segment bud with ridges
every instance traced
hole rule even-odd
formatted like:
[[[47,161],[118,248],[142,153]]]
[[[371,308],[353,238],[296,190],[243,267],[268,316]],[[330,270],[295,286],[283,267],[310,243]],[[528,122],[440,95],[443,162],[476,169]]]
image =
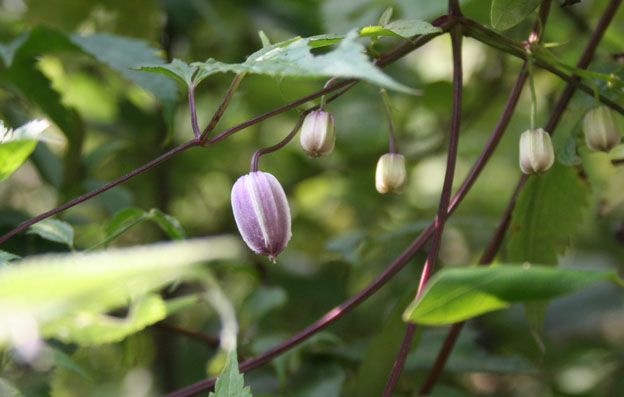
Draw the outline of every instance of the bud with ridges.
[[[607,152],[621,142],[621,134],[612,111],[606,106],[599,106],[587,112],[584,119],[584,127],[586,144],[591,151],[603,151]]]
[[[275,257],[284,250],[291,236],[291,219],[289,207],[285,193],[277,179],[272,174],[256,171],[240,177],[233,186],[231,194],[231,201],[235,220],[240,233],[249,248],[261,255],[267,255],[275,264]]]
[[[335,143],[334,124],[334,119],[331,114],[322,110],[317,110],[309,113],[306,117],[303,123],[300,138],[301,145],[308,155],[312,157],[316,157],[329,154],[333,151]]]
[[[390,193],[400,193],[403,189],[405,185],[407,177],[405,158],[403,155],[396,153],[386,153],[379,158],[377,165],[375,179],[375,186],[378,192],[383,194]]]
[[[519,161],[522,172],[526,174],[531,174],[535,173],[540,174],[548,170],[554,164],[554,151],[550,135],[541,128],[533,130],[527,130],[521,134],[519,148]]]

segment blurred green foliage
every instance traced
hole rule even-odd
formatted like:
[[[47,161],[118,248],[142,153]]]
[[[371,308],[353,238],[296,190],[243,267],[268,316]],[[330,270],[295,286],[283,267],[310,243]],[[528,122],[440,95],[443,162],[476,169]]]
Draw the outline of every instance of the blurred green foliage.
[[[387,6],[394,6],[393,19],[433,19],[446,12],[446,2],[421,0],[148,0],[6,0],[0,3],[0,118],[13,129],[35,118],[46,117],[54,123],[48,132],[54,138],[39,143],[30,159],[0,185],[0,234],[9,231],[19,223],[144,164],[193,136],[185,95],[163,76],[133,70],[81,35],[95,34],[107,41],[120,39],[119,54],[141,55],[194,62],[210,59],[237,64],[262,47],[259,29],[273,42],[327,33],[344,34],[354,27],[375,26]],[[308,159],[295,141],[260,160],[260,168],[278,177],[288,196],[293,218],[293,238],[275,265],[249,251],[239,262],[210,265],[223,290],[236,309],[240,324],[238,351],[243,359],[258,354],[304,328],[369,283],[428,225],[435,215],[443,179],[450,119],[452,62],[449,37],[444,34],[384,70],[404,85],[424,91],[420,97],[390,91],[398,149],[407,157],[409,182],[402,196],[381,196],[374,189],[375,162],[388,148],[387,126],[378,87],[361,83],[327,107],[336,119],[337,146],[332,156]],[[622,291],[604,283],[571,297],[554,301],[547,310],[543,337],[547,352],[544,358],[532,337],[521,305],[473,319],[440,381],[438,395],[599,396],[624,394]],[[85,250],[112,236],[109,246],[123,247],[177,238],[237,233],[228,198],[233,182],[248,170],[253,151],[279,142],[291,129],[299,114],[293,110],[248,128],[211,147],[190,149],[113,189],[60,214],[59,219],[73,225],[75,250]],[[0,353],[0,395],[18,390],[25,396],[157,396],[218,373],[226,361],[213,345],[153,326],[118,342],[89,348],[50,340],[54,366],[32,367],[7,352]],[[388,285],[333,326],[268,364],[244,375],[254,395],[315,396],[354,396],[361,386],[357,383],[366,371],[384,371],[397,346],[384,353],[379,341],[403,333],[396,306],[416,286],[426,254],[423,250]],[[580,164],[573,182],[588,187],[587,205],[574,209],[576,233],[566,233],[548,258],[556,255],[561,266],[593,270],[624,269],[624,167],[610,161],[624,156],[622,145],[610,154],[587,152],[577,124],[594,99],[578,92],[553,136],[556,152],[569,152],[562,164]],[[464,202],[447,223],[439,259],[441,266],[474,264],[491,237],[519,176],[517,145],[520,134],[529,127],[530,100],[527,86],[501,144]],[[492,132],[522,62],[471,39],[464,39],[464,100],[455,187],[462,181]],[[325,81],[250,75],[243,80],[215,132],[220,131],[321,88]],[[607,0],[587,0],[565,8],[554,0],[544,38],[561,61],[574,65]],[[438,329],[426,330],[414,344],[396,394],[413,395],[425,377],[442,339]],[[622,73],[624,11],[618,11],[590,67],[602,73]],[[206,78],[195,92],[200,128],[207,124],[227,89],[232,75],[219,74]],[[199,304],[179,310],[167,322],[218,337],[220,318],[211,306]],[[66,245],[23,232],[2,244],[2,250],[21,256],[69,250]],[[544,124],[564,83],[547,72],[537,69],[538,124]],[[462,0],[463,14],[489,27],[491,1]],[[503,34],[518,41],[525,40],[535,20],[534,13]],[[198,292],[195,284],[180,284],[177,289],[161,292],[168,298]],[[400,38],[382,37],[374,44],[377,51],[389,50],[403,42]],[[499,260],[520,260],[517,245],[504,246]],[[622,94],[601,86],[603,91],[622,105]],[[138,79],[163,78],[153,90]],[[25,37],[27,30],[32,33],[23,50],[13,51]],[[381,350],[378,369],[370,354]],[[2,251],[2,266],[12,266]]]

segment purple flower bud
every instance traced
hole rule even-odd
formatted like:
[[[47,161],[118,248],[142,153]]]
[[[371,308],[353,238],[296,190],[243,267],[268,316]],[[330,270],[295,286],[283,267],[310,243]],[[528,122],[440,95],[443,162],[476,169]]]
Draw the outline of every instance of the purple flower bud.
[[[333,151],[335,143],[334,124],[334,118],[330,113],[320,110],[309,112],[304,121],[301,130],[300,141],[302,146],[306,153],[312,157],[316,157],[329,154]]]
[[[235,183],[232,189],[231,196],[232,207],[237,226],[242,237],[250,249],[261,255],[267,255],[275,264],[275,257],[284,250],[291,236],[291,216],[285,192],[276,178],[272,174],[256,171],[240,177]]]
[[[601,151],[608,152],[621,141],[621,134],[614,116],[610,108],[603,106],[599,106],[587,112],[584,119],[584,126],[586,143],[589,149],[593,151]]]
[[[555,157],[552,143],[550,135],[542,127],[534,130],[527,130],[521,134],[519,146],[519,162],[522,172],[526,174],[532,174],[534,173],[541,174],[548,170],[553,165]]]

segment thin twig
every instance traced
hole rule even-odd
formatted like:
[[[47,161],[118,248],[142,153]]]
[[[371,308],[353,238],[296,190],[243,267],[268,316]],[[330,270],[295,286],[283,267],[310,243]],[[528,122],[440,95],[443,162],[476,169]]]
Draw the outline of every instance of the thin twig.
[[[199,145],[199,140],[191,140],[174,148],[155,159],[128,173],[119,178],[74,199],[51,210],[41,214],[23,223],[0,237],[0,245],[14,235],[34,224],[40,221],[56,214],[85,201],[108,190],[137,175],[168,159],[174,155],[189,148]]]
[[[218,122],[222,116],[230,102],[230,101],[239,85],[246,73],[237,73],[233,79],[222,101],[218,107],[209,123],[206,127],[201,134],[201,139],[205,140],[207,136],[216,126]]]
[[[479,263],[484,265],[491,263],[499,249],[511,219],[511,215],[520,192],[528,178],[527,175],[522,175],[518,182],[511,198],[492,239],[485,250]],[[420,394],[425,395],[431,391],[440,375],[464,324],[462,321],[452,326],[438,354],[433,366],[420,390]],[[622,0],[611,0],[601,17],[589,40],[576,66],[582,69],[588,67],[596,49],[620,4]],[[546,131],[553,133],[574,92],[576,85],[570,82],[565,88],[556,104],[546,125]]]
[[[423,267],[416,297],[420,296],[432,273],[438,257],[444,227],[447,217],[447,211],[451,195],[457,154],[461,116],[462,89],[463,87],[461,49],[462,36],[460,25],[456,25],[451,31],[453,70],[453,86],[452,117],[449,138],[449,144],[446,169],[437,215],[434,221],[435,228],[427,258]],[[396,359],[383,393],[383,397],[390,397],[400,377],[416,328],[416,323],[409,323]],[[453,9],[453,1],[449,1],[449,9]],[[458,8],[454,11],[459,12]]]
[[[201,135],[198,124],[196,109],[195,98],[195,85],[191,84],[188,88],[188,100],[190,112],[191,122],[193,132],[195,139],[199,139]]]
[[[457,20],[465,27],[465,35],[473,38],[485,44],[524,60],[528,59],[526,52],[522,44],[508,39],[494,31],[466,17],[463,17]],[[546,61],[536,56],[534,64],[551,73],[557,76],[569,84],[571,84],[590,95],[594,95],[595,93],[593,88],[583,83],[575,75],[569,75],[555,67]],[[599,99],[603,104],[624,115],[624,108],[607,97],[599,93]]]
[[[301,113],[295,125],[290,133],[281,141],[275,145],[257,150],[253,155],[251,160],[251,164],[250,171],[254,172],[258,170],[258,163],[259,157],[267,153],[273,152],[281,148],[291,141],[293,137],[297,134],[306,116],[311,110],[308,110]]]
[[[319,331],[330,325],[375,293],[406,265],[409,260],[419,251],[432,235],[434,228],[433,222],[380,274],[370,283],[356,294],[344,302],[330,310],[310,325],[280,344],[240,364],[239,369],[244,372],[260,366],[302,342]],[[497,146],[510,120],[519,98],[522,88],[527,76],[526,72],[521,72],[510,94],[503,111],[490,137],[468,175],[451,200],[448,210],[450,214],[457,208],[472,186]],[[212,377],[200,381],[168,394],[167,397],[186,397],[213,387],[216,379]],[[413,44],[410,43],[392,51],[387,59],[403,56]],[[442,17],[435,20],[446,28],[453,25],[447,18]],[[429,36],[421,36],[425,39],[421,41],[422,45],[430,40]]]

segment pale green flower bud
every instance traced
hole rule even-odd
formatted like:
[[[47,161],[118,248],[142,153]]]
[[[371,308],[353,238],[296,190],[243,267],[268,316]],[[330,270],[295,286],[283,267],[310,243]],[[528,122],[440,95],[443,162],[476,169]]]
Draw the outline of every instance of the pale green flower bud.
[[[320,110],[309,112],[303,123],[300,138],[301,144],[306,153],[312,157],[316,157],[329,154],[333,151],[335,143],[334,124],[334,118],[330,113]]]
[[[602,151],[607,152],[621,142],[621,134],[612,111],[606,106],[599,106],[587,112],[584,119],[585,140],[588,148],[593,151]]]
[[[548,170],[554,164],[554,151],[550,136],[548,133],[541,128],[534,130],[527,130],[521,134],[519,148],[519,161],[522,172],[526,174],[531,174],[535,173],[540,174]]]
[[[380,157],[377,164],[375,180],[375,185],[378,192],[383,194],[390,193],[400,193],[403,189],[406,183],[407,173],[404,156],[397,153],[386,153]]]

